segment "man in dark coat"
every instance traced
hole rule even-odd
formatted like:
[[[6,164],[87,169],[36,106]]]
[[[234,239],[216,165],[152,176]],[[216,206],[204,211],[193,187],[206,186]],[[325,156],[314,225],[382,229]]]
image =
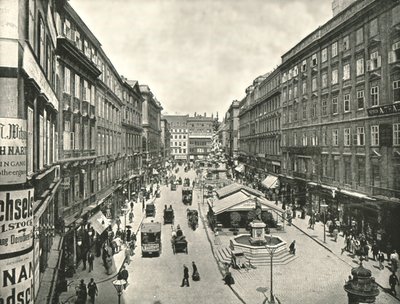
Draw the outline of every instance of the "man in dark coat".
[[[199,273],[197,267],[197,266],[193,260],[192,264],[193,270],[192,277],[193,281],[199,281],[200,279]]]
[[[123,266],[117,277],[117,279],[121,280],[125,280],[126,282],[125,286],[124,284],[124,288],[125,290],[128,282],[128,280],[129,274],[125,267],[126,266]]]
[[[88,258],[89,270],[90,273],[93,269],[94,255],[91,250],[90,252],[89,250],[88,254]]]
[[[295,240],[290,244],[289,248],[289,252],[293,254],[294,256],[296,251]]]
[[[87,296],[87,292],[86,283],[85,285],[83,278],[80,282],[80,284],[77,291],[77,303],[81,304],[85,304],[86,302]]]
[[[83,270],[86,270],[87,254],[85,251],[82,255]]]
[[[182,282],[181,287],[184,287],[186,284],[186,287],[189,287],[189,270],[186,265],[183,265],[184,269],[184,276]]]
[[[96,283],[95,283],[93,278],[91,278],[89,283],[88,284],[88,293],[90,297],[91,301],[91,303],[95,304],[95,298],[98,294],[98,289]]]

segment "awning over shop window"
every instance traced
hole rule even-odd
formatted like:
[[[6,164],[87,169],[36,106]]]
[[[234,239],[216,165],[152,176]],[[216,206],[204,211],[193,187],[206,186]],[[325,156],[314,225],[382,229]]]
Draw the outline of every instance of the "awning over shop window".
[[[244,165],[243,164],[239,164],[239,165],[235,167],[235,171],[240,172],[238,173],[242,173],[244,170]]]
[[[92,226],[97,233],[102,234],[106,228],[110,225],[110,220],[106,218],[106,216],[101,212],[103,211],[100,211],[91,217],[89,221]]]
[[[277,188],[279,185],[278,181],[278,177],[272,175],[268,175],[262,182],[262,185],[267,188],[272,189]]]

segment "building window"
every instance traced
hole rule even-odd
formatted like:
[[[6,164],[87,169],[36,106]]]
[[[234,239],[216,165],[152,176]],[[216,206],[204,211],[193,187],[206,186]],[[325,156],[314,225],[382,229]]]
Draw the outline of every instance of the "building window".
[[[396,123],[394,124],[393,125],[393,145],[395,146],[399,146],[400,144],[400,123]]]
[[[345,128],[344,131],[344,146],[350,146],[351,140],[351,135],[350,128]]]
[[[315,77],[313,78],[312,79],[312,90],[313,92],[317,90],[317,78]]]
[[[321,52],[321,61],[322,63],[327,61],[328,56],[327,52],[327,48],[324,48]]]
[[[34,122],[33,124],[34,116],[34,112],[32,108],[28,106],[27,125],[27,136],[28,134],[27,143],[27,174],[30,175],[34,172],[33,163],[34,157],[33,153],[34,149],[33,142]]]
[[[338,129],[334,129],[332,132],[332,145],[334,146],[338,146]]]
[[[378,20],[376,17],[375,19],[371,20],[369,24],[369,36],[370,38],[376,36],[378,33]]]
[[[326,88],[328,85],[328,79],[327,72],[324,72],[321,77],[322,81],[322,88]]]
[[[358,45],[362,43],[363,43],[364,38],[363,36],[364,32],[363,34],[363,29],[362,27],[360,28],[356,31],[356,45]]]
[[[388,63],[393,63],[399,61],[400,59],[400,41],[398,41],[392,44],[392,51],[389,51],[388,55],[389,55]]]
[[[321,112],[322,116],[326,116],[328,114],[327,111],[327,99],[323,99],[321,102]]]
[[[70,70],[66,67],[64,67],[64,92],[70,94],[71,92],[71,87],[70,89],[71,81],[71,75]]]
[[[323,146],[327,146],[327,130],[325,129],[323,130],[322,131],[322,144]]]
[[[303,146],[307,146],[308,142],[307,144],[307,136],[304,132],[302,135],[302,144]]]
[[[344,157],[344,183],[350,185],[352,182],[352,174],[351,161],[351,157]]]
[[[344,97],[344,112],[350,112],[350,94],[345,94]]]
[[[79,98],[80,98],[80,79],[79,75],[75,74],[74,92],[74,97]]]
[[[343,68],[343,80],[349,80],[350,78],[350,64],[348,63],[344,65]]]
[[[372,186],[376,187],[380,187],[381,185],[380,168],[381,166],[378,164],[374,163],[373,165],[372,163]]]
[[[297,98],[298,96],[298,88],[296,84],[293,89],[294,94],[294,98]]]
[[[343,39],[343,45],[342,43],[343,51],[346,51],[350,49],[349,38],[349,36],[345,36]]]
[[[378,86],[374,86],[372,87],[371,88],[371,106],[378,106],[379,104],[379,88]]]
[[[359,110],[364,108],[364,98],[365,100],[364,94],[364,90],[358,90],[357,93],[357,109]]]
[[[333,58],[337,56],[338,54],[337,42],[334,42],[331,47],[331,53],[332,51],[331,57]]]
[[[374,146],[379,146],[379,125],[372,125],[371,128],[371,145]]]
[[[307,60],[306,59],[302,61],[301,70],[301,72],[306,72],[307,68]]]
[[[297,146],[297,133],[294,132],[293,135],[293,145],[296,146]]]
[[[334,156],[333,159],[333,169],[332,167],[333,174],[333,178],[335,181],[339,181],[340,177],[339,176],[339,158],[338,156]]]
[[[359,76],[364,74],[364,58],[358,58],[356,62],[356,76]]]
[[[332,114],[338,114],[338,98],[336,97],[334,98],[332,98]]]
[[[338,83],[338,69],[336,68],[332,70],[332,77],[331,82],[333,85]]]
[[[370,60],[367,61],[368,71],[372,71],[376,69],[381,67],[381,57],[377,51],[370,53]]]
[[[365,169],[366,171],[365,162],[365,158],[363,157],[357,157],[357,176],[356,180],[358,185],[362,185],[362,187],[365,183]]]
[[[400,102],[400,80],[395,80],[397,81],[393,81],[393,102],[396,103]]]
[[[311,114],[311,118],[312,118],[316,117],[317,105],[317,104],[318,103],[314,102],[313,101],[310,113]]]
[[[44,157],[44,152],[45,148],[44,146],[45,136],[44,131],[45,133],[44,124],[44,119],[43,115],[40,115],[39,120],[39,167],[40,169],[44,168],[44,161],[43,163]]]
[[[303,119],[307,119],[307,106],[304,102],[303,107],[303,116],[302,114],[303,118]]]
[[[326,155],[322,155],[322,175],[323,177],[327,177],[328,175],[328,157]]]
[[[313,54],[311,58],[311,63],[312,67],[315,67],[317,64],[318,63],[317,58],[317,54]]]
[[[365,138],[364,127],[357,127],[357,145],[359,146],[363,146],[365,143]]]
[[[307,84],[305,80],[303,80],[302,87],[302,93],[303,95],[307,93]]]

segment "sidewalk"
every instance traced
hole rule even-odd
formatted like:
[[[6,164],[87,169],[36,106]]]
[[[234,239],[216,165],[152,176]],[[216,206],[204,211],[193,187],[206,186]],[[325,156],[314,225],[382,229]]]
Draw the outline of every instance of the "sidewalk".
[[[116,277],[125,260],[125,250],[126,246],[123,244],[120,251],[113,255],[113,266],[114,272],[109,275],[107,274],[101,257],[95,257],[93,265],[93,271],[89,272],[88,262],[87,265],[86,270],[81,269],[83,268],[82,262],[78,267],[73,277],[69,279],[69,286],[68,291],[61,293],[59,297],[60,303],[66,302],[67,303],[74,303],[75,297],[75,287],[79,285],[81,279],[84,279],[86,286],[92,277],[96,283],[99,290],[100,290],[102,283],[108,282]],[[144,213],[142,209],[142,203],[138,202],[135,202],[133,210],[134,214],[134,218],[133,223],[129,223],[129,218],[127,214],[126,219],[126,225],[132,226],[132,232],[137,233],[140,227],[140,225],[144,217]],[[124,229],[125,223],[125,217],[123,214],[120,218],[121,222],[120,229]],[[117,225],[114,220],[112,227],[115,234],[117,230]],[[150,198],[147,202],[154,198]]]

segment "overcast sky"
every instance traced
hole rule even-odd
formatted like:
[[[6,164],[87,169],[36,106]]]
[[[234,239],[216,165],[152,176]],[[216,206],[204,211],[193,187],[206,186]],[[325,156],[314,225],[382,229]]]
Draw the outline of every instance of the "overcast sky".
[[[130,79],[138,80],[140,84],[148,84],[158,100],[162,103],[164,113],[173,114],[212,113],[219,112],[219,118],[223,116],[233,99],[241,100],[245,95],[244,91],[256,77],[270,71],[280,63],[282,54],[286,52],[303,38],[332,17],[331,0],[70,0],[71,4],[98,39],[119,73]]]

